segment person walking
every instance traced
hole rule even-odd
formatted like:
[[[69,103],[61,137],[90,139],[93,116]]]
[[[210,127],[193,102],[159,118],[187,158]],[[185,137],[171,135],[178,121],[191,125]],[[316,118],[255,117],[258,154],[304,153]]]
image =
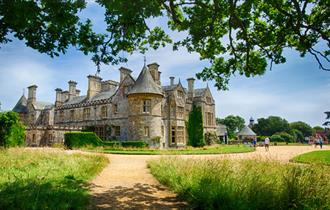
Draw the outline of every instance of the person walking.
[[[323,140],[321,136],[319,138],[319,143],[321,150],[323,146]]]
[[[269,148],[270,140],[267,136],[264,141],[265,149],[267,151],[269,151]]]
[[[256,136],[253,140],[253,146],[255,149],[257,142]]]

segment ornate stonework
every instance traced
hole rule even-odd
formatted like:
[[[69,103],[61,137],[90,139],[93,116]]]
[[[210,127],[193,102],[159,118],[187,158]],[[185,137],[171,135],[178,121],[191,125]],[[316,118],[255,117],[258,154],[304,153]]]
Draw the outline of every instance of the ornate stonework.
[[[176,147],[186,145],[187,139],[187,135],[185,123],[188,119],[193,104],[201,106],[204,118],[204,131],[216,133],[215,110],[215,102],[209,88],[194,89],[194,78],[187,79],[188,83],[188,89],[184,88],[180,81],[175,84],[173,76],[169,86],[161,86],[159,66],[156,62],[144,67],[136,80],[131,75],[132,70],[122,67],[119,69],[120,73],[120,81],[118,82],[111,80],[103,81],[100,77],[93,75],[88,75],[88,87],[87,94],[80,96],[80,90],[76,89],[77,83],[70,80],[68,91],[64,91],[59,88],[55,89],[56,93],[55,105],[48,103],[36,101],[36,92],[37,86],[33,85],[29,87],[29,94],[27,100],[24,95],[20,99],[13,110],[19,113],[23,121],[27,126],[26,136],[28,145],[40,146],[63,142],[63,136],[64,132],[81,130],[86,127],[93,127],[98,135],[105,140],[118,140],[122,141],[131,140],[144,140],[149,142],[155,139],[160,139],[159,145],[162,147]]]

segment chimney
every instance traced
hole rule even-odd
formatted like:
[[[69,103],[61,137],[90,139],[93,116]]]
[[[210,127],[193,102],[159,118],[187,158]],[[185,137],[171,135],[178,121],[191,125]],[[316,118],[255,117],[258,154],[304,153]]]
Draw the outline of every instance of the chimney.
[[[78,89],[76,89],[76,96],[79,96],[81,91]]]
[[[91,98],[100,92],[101,92],[101,80],[103,79],[97,76],[90,75],[86,78],[88,78],[88,85],[87,98],[89,99]]]
[[[148,65],[147,65],[152,76],[155,82],[160,85],[160,72],[158,71],[159,65],[156,63],[152,63]]]
[[[187,79],[188,83],[188,98],[193,98],[194,96],[194,83],[195,79],[193,78],[189,78]]]
[[[69,82],[68,80],[69,88],[69,99],[70,99],[76,96],[76,88],[77,82],[70,80]]]
[[[120,82],[122,82],[125,78],[127,76],[131,74],[133,72],[129,69],[124,67],[120,67],[119,69],[120,73]]]
[[[63,104],[62,97],[62,89],[58,88],[56,90],[55,88],[56,94],[55,108],[56,107],[58,107],[62,105]]]
[[[170,85],[173,86],[174,85],[174,81],[175,77],[172,76],[168,78],[170,78]]]
[[[102,81],[101,85],[101,89],[102,93],[104,91],[115,91],[118,85],[119,85],[118,82],[112,80],[108,80],[106,81]]]
[[[36,100],[36,90],[38,86],[36,85],[32,85],[28,87],[28,101],[27,99],[28,104],[35,104]]]

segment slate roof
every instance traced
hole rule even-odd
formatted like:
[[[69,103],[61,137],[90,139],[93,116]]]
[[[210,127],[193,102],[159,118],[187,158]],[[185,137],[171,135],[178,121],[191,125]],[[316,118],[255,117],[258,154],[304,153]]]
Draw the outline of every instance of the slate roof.
[[[88,97],[85,95],[83,96],[79,96],[73,97],[73,98],[69,100],[62,104],[65,105],[69,105],[81,103]]]
[[[69,100],[62,104],[64,105],[62,106],[66,105],[70,105],[77,104],[85,102],[89,102],[101,100],[105,99],[109,99],[110,98],[115,94],[116,90],[110,90],[108,91],[104,91],[99,93],[94,96],[89,100],[87,100],[87,96],[86,95],[73,97],[73,98]]]
[[[15,106],[12,111],[19,113],[26,113],[28,112],[27,107],[27,100],[25,96],[23,94]]]
[[[49,109],[53,108],[54,105],[52,103],[46,102],[36,101],[35,105],[34,103],[34,108],[38,110]]]
[[[238,136],[256,136],[256,132],[255,134],[250,127],[246,126],[242,129],[242,130],[237,133]]]
[[[156,84],[156,83],[152,77],[150,71],[146,68],[148,67],[144,66],[141,72],[132,88],[129,92],[128,94],[147,93],[151,93],[156,94],[163,95],[160,86]]]
[[[204,95],[206,90],[208,89],[206,88],[201,88],[199,89],[195,89],[194,92],[194,96],[196,97],[200,97]]]

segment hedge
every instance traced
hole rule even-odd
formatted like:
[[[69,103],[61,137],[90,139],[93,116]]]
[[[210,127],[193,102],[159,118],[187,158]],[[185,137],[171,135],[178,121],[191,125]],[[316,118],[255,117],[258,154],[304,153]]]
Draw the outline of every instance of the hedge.
[[[119,147],[120,146],[120,142],[118,141],[103,141],[103,145],[105,146],[114,147]]]
[[[91,132],[70,132],[64,134],[64,145],[68,148],[72,149],[73,148],[77,148],[87,146],[103,146],[103,142],[102,141],[95,133]]]
[[[122,146],[125,147],[136,147],[141,148],[146,147],[149,145],[144,141],[124,141],[123,143],[122,141]]]

